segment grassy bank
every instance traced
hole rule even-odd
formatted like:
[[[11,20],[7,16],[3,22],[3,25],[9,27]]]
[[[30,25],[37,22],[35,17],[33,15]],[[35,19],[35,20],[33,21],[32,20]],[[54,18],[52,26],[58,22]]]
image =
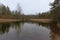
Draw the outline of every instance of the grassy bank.
[[[49,23],[53,20],[51,19],[30,19],[30,21],[35,22],[47,23]]]
[[[19,19],[0,19],[0,23],[7,22],[13,22],[22,21]]]
[[[31,19],[27,20],[15,19],[0,19],[0,23],[3,22],[14,22],[21,21],[25,21],[36,22],[45,23],[49,23],[53,20],[49,19]]]

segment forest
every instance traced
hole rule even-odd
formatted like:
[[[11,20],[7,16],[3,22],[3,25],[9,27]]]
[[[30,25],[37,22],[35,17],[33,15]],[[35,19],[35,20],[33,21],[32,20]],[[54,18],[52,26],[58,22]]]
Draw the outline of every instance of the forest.
[[[25,13],[21,12],[21,8],[18,4],[17,10],[18,8],[18,10],[11,11],[8,6],[6,7],[5,5],[1,4],[0,7],[0,18],[7,19],[22,19],[22,20],[26,19],[27,20],[31,18],[32,19],[51,19],[55,21],[60,21],[60,0],[54,0],[54,2],[52,3],[50,3],[51,9],[49,11],[36,14],[37,15],[25,15],[23,14]]]

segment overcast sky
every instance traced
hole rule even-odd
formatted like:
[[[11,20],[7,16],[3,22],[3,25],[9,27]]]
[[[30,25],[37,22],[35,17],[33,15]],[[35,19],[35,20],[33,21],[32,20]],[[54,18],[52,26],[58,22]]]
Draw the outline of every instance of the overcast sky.
[[[17,4],[19,3],[22,9],[23,13],[28,14],[35,14],[40,12],[44,12],[50,10],[51,6],[50,8],[49,3],[53,2],[55,0],[0,0],[0,3],[4,4],[5,6],[9,6],[10,10],[16,10],[17,8]]]

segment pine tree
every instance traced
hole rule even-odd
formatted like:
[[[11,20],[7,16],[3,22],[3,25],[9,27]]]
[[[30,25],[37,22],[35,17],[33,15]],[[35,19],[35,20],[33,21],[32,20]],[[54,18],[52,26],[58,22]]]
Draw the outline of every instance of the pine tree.
[[[56,21],[60,21],[60,0],[55,0],[52,4],[51,12],[54,20]]]

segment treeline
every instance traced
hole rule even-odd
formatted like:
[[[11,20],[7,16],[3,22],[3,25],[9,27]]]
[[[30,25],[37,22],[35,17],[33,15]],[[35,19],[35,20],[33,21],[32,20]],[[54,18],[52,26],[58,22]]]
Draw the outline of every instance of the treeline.
[[[20,19],[21,12],[19,11],[21,10],[17,11],[19,10],[11,11],[8,6],[6,7],[5,5],[1,4],[0,7],[0,18],[10,18],[8,19],[13,18],[14,20],[14,18],[18,19],[19,18]]]
[[[44,13],[40,13],[38,14],[39,18],[51,19],[52,19],[52,14],[49,12],[42,12]]]
[[[30,18],[35,19],[52,19],[53,18],[51,13],[49,12],[45,12],[41,13],[37,13],[36,15],[25,15],[25,18],[30,19]]]
[[[29,18],[30,20],[30,18],[41,19],[53,19],[55,21],[60,21],[60,0],[54,0],[54,2],[52,3],[50,3],[51,9],[49,11],[40,13],[37,13],[37,15],[31,15],[25,16],[25,18]]]
[[[41,19],[42,18],[49,19],[53,19],[55,21],[60,21],[60,0],[54,0],[54,2],[49,4],[51,5],[51,10],[47,12],[38,13],[37,15],[21,15],[21,9],[18,4],[18,10],[12,11],[10,10],[8,6],[7,7],[3,5],[0,5],[0,18],[10,18],[23,19],[23,20],[26,19],[27,20],[31,18]]]
[[[50,18],[56,21],[60,21],[60,0],[54,0],[54,2],[49,4],[51,5],[51,10],[47,12],[37,14],[39,15],[39,18]]]
[[[58,21],[60,21],[60,0],[55,0],[53,1],[55,2],[51,3],[52,7],[51,9],[51,13],[53,16],[52,15],[53,19],[53,20]]]

